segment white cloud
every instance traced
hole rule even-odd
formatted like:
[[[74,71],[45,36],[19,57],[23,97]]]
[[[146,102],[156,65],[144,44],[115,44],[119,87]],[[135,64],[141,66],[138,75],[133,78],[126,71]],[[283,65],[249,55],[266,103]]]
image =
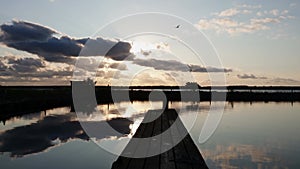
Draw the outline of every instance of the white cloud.
[[[220,12],[220,13],[217,15],[221,17],[232,16],[236,15],[241,12],[235,8],[231,8]]]
[[[278,9],[274,9],[270,11],[269,12],[269,13],[275,16],[278,16],[279,14],[279,10]]]
[[[244,11],[243,9],[241,13],[244,14],[251,14],[253,11],[245,9]]]
[[[293,7],[297,6],[297,4],[296,3],[292,3],[288,6]]]
[[[220,12],[215,13],[213,18],[208,19],[206,18],[200,19],[198,23],[195,26],[200,29],[207,30],[213,30],[219,33],[226,33],[232,35],[244,33],[252,33],[260,31],[273,29],[277,25],[282,24],[283,20],[292,19],[296,17],[288,15],[289,11],[287,10],[271,9],[273,10],[262,10],[261,4],[256,6],[249,5],[245,5],[240,5],[236,7],[227,9]],[[246,15],[242,17],[239,17],[240,14]]]
[[[252,13],[252,10],[246,9],[228,8],[230,9],[222,10],[224,11],[214,13],[214,15],[216,15],[220,17],[230,17],[235,16],[239,14],[248,14]]]
[[[288,14],[289,11],[287,10],[285,10],[281,12],[281,15],[285,15]]]
[[[196,26],[200,29],[208,30],[210,29],[214,30],[218,33],[225,32],[231,35],[238,33],[251,33],[262,30],[267,30],[271,28],[268,26],[267,25],[271,23],[280,23],[280,20],[275,18],[269,18],[255,19],[251,19],[248,23],[240,22],[234,20],[229,18],[216,18],[209,20],[205,19],[201,19]]]
[[[263,16],[263,13],[261,12],[257,12],[256,15],[259,16]]]
[[[241,5],[237,5],[237,7],[242,8],[254,9],[258,9],[262,8],[262,5],[251,5],[247,4],[243,4]]]
[[[280,23],[280,20],[276,18],[261,18],[259,19],[251,19],[250,21],[252,25],[262,24],[275,23]]]

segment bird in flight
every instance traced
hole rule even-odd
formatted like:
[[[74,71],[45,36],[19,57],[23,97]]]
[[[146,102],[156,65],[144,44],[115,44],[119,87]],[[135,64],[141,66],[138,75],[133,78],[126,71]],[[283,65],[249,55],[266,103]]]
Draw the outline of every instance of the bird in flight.
[[[178,25],[174,28],[178,29],[180,26],[181,25]]]

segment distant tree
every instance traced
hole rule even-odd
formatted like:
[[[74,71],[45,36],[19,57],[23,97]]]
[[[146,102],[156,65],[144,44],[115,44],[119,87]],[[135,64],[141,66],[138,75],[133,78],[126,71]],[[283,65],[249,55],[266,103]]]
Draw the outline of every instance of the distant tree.
[[[97,82],[91,79],[92,78],[88,78],[83,82],[87,84],[88,85],[92,85],[93,87],[96,83]]]
[[[196,82],[187,82],[185,85],[186,88],[195,88],[193,89],[197,88],[201,88],[201,86]]]

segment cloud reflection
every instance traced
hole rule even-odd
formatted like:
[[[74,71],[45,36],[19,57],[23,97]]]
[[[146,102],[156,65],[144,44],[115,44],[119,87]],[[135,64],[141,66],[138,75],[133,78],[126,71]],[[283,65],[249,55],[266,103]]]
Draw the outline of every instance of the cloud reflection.
[[[89,137],[85,133],[82,128],[80,124],[76,119],[75,113],[67,113],[69,114],[48,116],[32,124],[19,127],[9,130],[0,133],[0,153],[9,152],[11,157],[21,157],[25,155],[42,152],[46,150],[51,147],[59,145],[61,143],[65,143],[73,139],[89,140]],[[122,135],[131,133],[130,132],[129,124],[133,123],[129,120],[122,118],[116,118],[108,121],[111,126]],[[97,139],[101,139],[110,137],[115,136],[111,133],[101,130],[101,134],[97,134]],[[100,127],[106,123],[105,121],[95,121],[91,122],[85,122],[90,125]]]
[[[227,145],[229,146],[222,145],[218,145],[211,149],[202,149],[202,153],[204,156],[205,160],[210,168],[219,169],[228,169],[249,168],[256,168],[260,169],[265,168],[288,168],[282,163],[282,159],[280,157],[273,155],[268,147],[256,147],[258,146],[244,144],[244,145],[235,144],[233,145]]]

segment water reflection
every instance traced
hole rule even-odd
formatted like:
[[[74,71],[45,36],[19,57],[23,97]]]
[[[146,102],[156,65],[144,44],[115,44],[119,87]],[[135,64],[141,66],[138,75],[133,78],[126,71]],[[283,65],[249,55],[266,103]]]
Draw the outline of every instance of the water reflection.
[[[256,103],[243,102],[239,103],[233,102],[226,105],[222,121],[216,132],[208,142],[202,145],[197,145],[210,168],[300,168],[300,158],[298,154],[300,153],[300,127],[299,123],[300,115],[300,104],[295,102],[292,106],[290,103]],[[10,157],[22,157],[26,155],[29,158],[16,158],[34,162],[32,154],[38,153],[37,156],[49,153],[49,148],[54,147],[63,151],[67,145],[73,145],[73,148],[79,144],[73,140],[82,140],[81,146],[85,149],[84,147],[91,142],[89,138],[84,132],[78,121],[77,116],[69,107],[63,107],[30,114],[15,116],[6,120],[5,125],[0,123],[0,153],[8,152]],[[78,113],[82,117],[81,121],[93,127],[101,129],[102,123],[107,121],[121,135],[116,135],[103,130],[94,138],[105,142],[110,146],[118,147],[121,141],[131,136],[138,127],[141,122],[146,111],[157,107],[161,107],[161,103],[137,102],[122,102],[115,105],[110,104],[97,106],[98,112],[88,113]],[[195,125],[190,134],[196,144],[204,121],[210,108],[210,102],[192,103],[172,102],[169,107],[177,109],[183,108],[179,115],[185,125],[189,125],[190,113],[198,113]],[[109,167],[116,160],[112,158],[103,162]],[[104,158],[105,154],[102,152],[96,155],[100,158]],[[0,164],[5,159],[1,158],[5,155],[0,155]],[[5,163],[15,163],[20,162],[17,160]],[[89,157],[89,151],[84,154]]]
[[[215,169],[222,168],[230,169],[247,168],[256,168],[260,169],[267,168],[287,168],[285,164],[282,163],[283,159],[279,156],[275,156],[271,154],[269,147],[256,147],[258,146],[243,144],[245,145],[237,144],[232,145],[227,145],[229,146],[219,145],[216,146],[212,149],[202,149],[202,153],[206,154],[206,160],[210,167]]]
[[[42,152],[53,146],[58,146],[62,143],[65,143],[72,139],[90,140],[89,138],[85,133],[82,128],[80,124],[76,119],[76,114],[72,113],[68,113],[60,115],[49,115],[44,117],[40,120],[40,114],[36,113],[38,114],[27,116],[23,119],[30,117],[29,119],[39,119],[37,122],[30,124],[16,127],[12,129],[4,131],[0,134],[0,152],[10,152],[11,157],[21,157],[25,155]],[[114,118],[107,121],[115,130],[122,134],[122,135],[131,133],[129,127],[132,121],[122,118]],[[92,127],[101,129],[105,121],[90,121],[85,123]],[[96,139],[100,139],[109,137],[113,136],[110,133],[104,130],[100,130],[99,134],[95,135]]]

